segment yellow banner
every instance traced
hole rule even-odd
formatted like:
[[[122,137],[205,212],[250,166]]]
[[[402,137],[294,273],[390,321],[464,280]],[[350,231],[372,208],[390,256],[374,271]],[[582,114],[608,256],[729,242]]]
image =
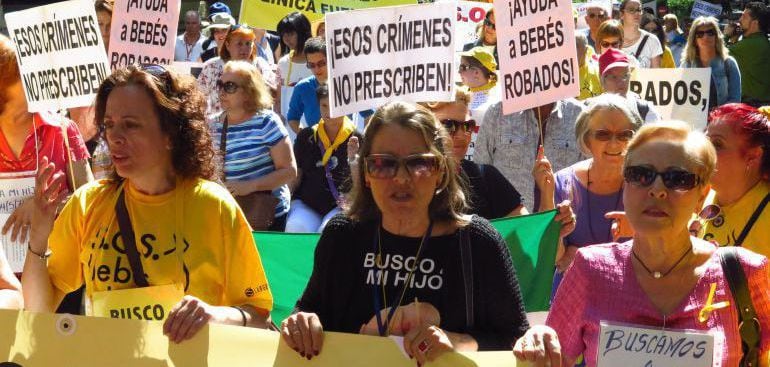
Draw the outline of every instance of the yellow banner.
[[[271,366],[275,367],[294,366],[320,367],[365,365],[373,367],[414,367],[416,362],[407,358],[393,340],[386,338],[327,332],[321,354],[309,362],[281,342],[279,333],[250,328],[216,325],[204,328],[192,339],[178,344],[170,343],[162,333],[162,323],[158,322],[33,313],[7,310],[0,310],[0,365],[11,362],[23,367],[52,366],[100,367],[107,366],[183,366],[187,367],[204,366]],[[426,366],[445,367],[516,367],[517,363],[509,350],[499,352],[449,353]]]
[[[277,25],[281,19],[290,13],[295,11],[299,11],[305,14],[311,22],[322,19],[325,13],[349,10],[388,6],[416,4],[417,0],[242,0],[240,14],[240,23],[245,23],[251,26],[271,30],[276,30]]]

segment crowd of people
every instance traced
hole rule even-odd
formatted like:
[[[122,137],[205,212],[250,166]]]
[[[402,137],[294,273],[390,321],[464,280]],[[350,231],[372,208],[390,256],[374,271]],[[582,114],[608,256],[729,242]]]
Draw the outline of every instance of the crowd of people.
[[[460,52],[454,101],[390,102],[368,111],[332,118],[324,22],[312,22],[299,11],[285,15],[271,32],[237,23],[226,4],[212,3],[204,20],[195,10],[182,13],[184,31],[175,39],[175,60],[203,63],[198,77],[180,74],[163,65],[143,64],[117,69],[101,83],[93,105],[64,111],[29,113],[13,42],[0,34],[0,180],[34,177],[35,193],[22,199],[1,230],[10,239],[28,246],[22,273],[14,274],[0,251],[0,307],[119,318],[128,298],[159,304],[164,333],[175,343],[190,339],[209,322],[278,330],[286,344],[308,360],[322,352],[323,331],[404,336],[403,349],[420,365],[448,351],[512,350],[515,357],[547,366],[597,365],[601,324],[606,321],[659,329],[710,331],[714,337],[714,366],[770,366],[770,245],[770,102],[770,9],[761,2],[748,3],[737,22],[702,16],[687,22],[684,31],[674,13],[659,18],[644,11],[640,0],[622,0],[613,11],[594,4],[586,7],[585,28],[575,33],[580,80],[580,94],[510,114],[503,113],[494,11],[487,12],[473,41]],[[529,324],[510,250],[489,220],[551,210],[560,226],[550,311],[544,325]],[[320,234],[308,285],[287,320],[271,320],[272,292],[282,284],[268,284],[252,234],[252,230]],[[635,68],[710,68],[709,116],[705,131],[694,131],[692,121],[672,121],[628,87]],[[97,0],[95,6],[104,43],[108,42],[113,2]]]

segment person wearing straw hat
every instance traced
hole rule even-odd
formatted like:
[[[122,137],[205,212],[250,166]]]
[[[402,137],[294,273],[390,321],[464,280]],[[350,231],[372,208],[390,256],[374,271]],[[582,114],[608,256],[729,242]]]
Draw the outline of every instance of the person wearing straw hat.
[[[467,86],[471,94],[471,98],[469,106],[471,116],[476,122],[479,127],[483,121],[486,111],[493,104],[501,100],[501,92],[497,83],[498,79],[496,72],[498,65],[492,52],[487,48],[479,46],[466,51],[462,52],[458,71],[463,85]],[[472,159],[476,137],[474,134],[473,140],[466,154],[466,159]]]
[[[229,27],[236,23],[234,18],[230,15],[226,13],[218,13],[211,16],[211,23],[203,31],[204,35],[209,38],[205,41],[204,41],[202,46],[204,50],[199,57],[198,62],[205,62],[213,58],[218,56],[227,35]]]

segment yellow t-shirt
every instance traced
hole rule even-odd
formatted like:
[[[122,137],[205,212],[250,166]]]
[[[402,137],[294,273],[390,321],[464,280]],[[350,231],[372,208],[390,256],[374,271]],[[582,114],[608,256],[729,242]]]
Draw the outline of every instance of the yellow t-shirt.
[[[272,297],[249,226],[237,204],[225,189],[216,183],[200,179],[178,181],[175,189],[168,193],[150,196],[140,193],[128,181],[124,183],[126,204],[135,234],[136,244],[148,282],[154,286],[175,284],[183,287],[185,294],[194,296],[211,305],[227,306],[248,304],[265,311],[272,310]],[[52,255],[49,259],[48,268],[53,285],[63,292],[72,292],[85,283],[86,295],[90,299],[94,292],[129,289],[135,286],[121,236],[115,212],[115,204],[121,190],[119,185],[106,179],[88,185],[76,191],[57,219],[49,239]]]
[[[584,100],[602,94],[603,91],[599,77],[598,67],[593,63],[586,61],[583,66],[579,66],[580,95],[576,98],[579,100]]]
[[[663,68],[677,68],[672,52],[668,46],[665,46],[664,49],[661,59],[661,63],[660,67]]]
[[[705,240],[714,241],[722,246],[729,246],[734,244],[751,216],[759,204],[770,191],[770,183],[761,181],[735,203],[729,206],[720,206],[722,212],[715,218],[704,223],[700,233],[701,237]],[[770,203],[762,212],[754,224],[743,242],[742,246],[757,253],[770,257]],[[712,190],[707,197],[704,205],[715,204],[715,194]]]

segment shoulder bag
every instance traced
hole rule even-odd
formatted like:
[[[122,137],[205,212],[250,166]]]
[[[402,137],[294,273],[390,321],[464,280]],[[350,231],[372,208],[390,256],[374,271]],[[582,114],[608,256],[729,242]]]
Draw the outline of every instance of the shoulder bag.
[[[720,262],[725,276],[733,296],[733,300],[738,312],[739,327],[738,327],[741,339],[741,347],[743,354],[739,365],[742,367],[750,367],[759,366],[760,349],[759,348],[761,332],[761,327],[754,308],[748,287],[748,282],[737,255],[737,249],[734,247],[725,247],[719,249]]]

